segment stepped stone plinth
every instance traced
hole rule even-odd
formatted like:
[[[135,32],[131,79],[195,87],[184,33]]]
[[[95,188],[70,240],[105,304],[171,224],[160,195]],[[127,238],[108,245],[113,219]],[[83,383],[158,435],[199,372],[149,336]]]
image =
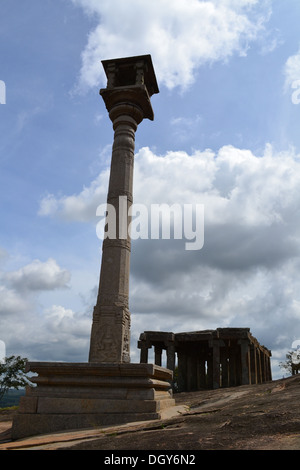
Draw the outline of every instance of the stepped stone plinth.
[[[119,364],[34,362],[28,364],[28,371],[38,374],[32,380],[37,386],[28,388],[26,396],[21,398],[19,412],[13,421],[12,438],[16,439],[38,434],[46,434],[60,431],[81,429],[157,419],[161,419],[161,413],[164,409],[174,405],[169,383],[172,379],[172,372],[164,368],[151,364]]]

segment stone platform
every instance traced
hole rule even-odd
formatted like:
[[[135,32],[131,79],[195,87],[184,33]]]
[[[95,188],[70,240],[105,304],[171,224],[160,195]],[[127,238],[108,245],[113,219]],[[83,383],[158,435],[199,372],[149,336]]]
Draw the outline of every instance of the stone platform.
[[[70,430],[74,430],[156,419],[160,419],[162,410],[175,405],[171,389],[172,371],[153,364],[95,363],[73,363],[29,362],[26,371],[39,374],[31,379],[36,386],[27,388],[26,396],[21,398],[19,411],[13,421],[12,438],[17,439],[35,435]]]

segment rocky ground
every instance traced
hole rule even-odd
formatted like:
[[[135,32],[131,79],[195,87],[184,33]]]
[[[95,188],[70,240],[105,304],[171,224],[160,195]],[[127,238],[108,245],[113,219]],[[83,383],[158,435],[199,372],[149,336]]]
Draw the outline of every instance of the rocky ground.
[[[185,405],[176,416],[158,421],[145,422],[103,429],[86,430],[32,438],[14,442],[10,440],[12,412],[0,412],[0,450],[11,449],[27,449],[54,450],[58,449],[83,450],[150,450],[155,451],[178,450],[300,450],[300,374],[296,376],[264,384],[198,392],[175,394],[176,405]]]

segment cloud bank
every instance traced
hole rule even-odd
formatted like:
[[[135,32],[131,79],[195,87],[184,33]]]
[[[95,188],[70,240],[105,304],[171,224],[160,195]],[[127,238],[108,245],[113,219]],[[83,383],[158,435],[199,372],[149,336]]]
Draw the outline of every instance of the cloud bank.
[[[300,265],[300,219],[299,215],[300,199],[300,157],[292,149],[287,152],[276,152],[269,144],[262,155],[254,155],[250,150],[224,146],[216,153],[210,150],[194,151],[191,155],[183,151],[168,152],[164,155],[157,155],[148,148],[142,148],[135,156],[134,203],[143,204],[203,204],[205,212],[205,240],[203,249],[195,252],[185,251],[184,240],[137,240],[133,242],[131,270],[131,311],[137,320],[133,322],[133,334],[137,336],[143,330],[156,328],[162,330],[179,331],[231,326],[250,327],[253,333],[271,349],[279,350],[298,338],[289,338],[292,325],[298,323],[300,318],[300,284],[297,273]],[[72,196],[73,206],[73,220],[87,220],[89,214],[96,214],[97,202],[103,203],[102,195],[107,189],[106,171],[80,193]],[[58,198],[53,197],[56,210],[51,212],[51,216],[69,219],[68,197]],[[105,186],[98,187],[99,182]]]
[[[288,347],[299,338],[300,300],[300,283],[298,274],[300,265],[300,156],[293,151],[277,152],[268,144],[263,153],[257,156],[249,150],[224,145],[217,153],[209,149],[203,151],[197,150],[190,154],[184,151],[171,151],[161,156],[146,147],[139,150],[135,157],[134,184],[134,204],[144,204],[150,208],[151,204],[203,204],[205,213],[204,247],[197,251],[185,251],[185,240],[134,240],[132,244],[130,302],[132,317],[132,361],[139,361],[135,343],[141,331],[154,328],[164,331],[184,331],[229,326],[250,327],[253,334],[273,351],[273,364],[282,360]],[[42,292],[53,292],[71,285],[70,273],[59,266],[54,259],[43,262],[36,260],[16,270],[1,273],[2,286],[0,311],[12,349],[21,343],[25,350],[38,351],[39,359],[58,360],[62,357],[80,360],[87,354],[93,305],[96,300],[97,278],[89,289],[95,288],[86,309],[76,313],[64,303],[39,308],[39,297]],[[77,194],[58,197],[51,195],[41,201],[40,215],[56,217],[65,222],[94,223],[96,236],[96,208],[106,200],[109,169],[104,169],[94,181]],[[20,312],[23,317],[22,323],[15,325],[13,320]],[[2,260],[6,259],[8,254],[2,251]]]

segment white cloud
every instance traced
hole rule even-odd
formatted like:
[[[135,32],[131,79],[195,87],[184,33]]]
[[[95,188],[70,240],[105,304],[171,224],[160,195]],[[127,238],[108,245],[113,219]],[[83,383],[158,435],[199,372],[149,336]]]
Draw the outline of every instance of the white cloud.
[[[66,270],[59,267],[55,260],[50,258],[46,262],[42,262],[39,260],[35,260],[31,263],[23,267],[16,271],[4,273],[4,280],[11,286],[20,291],[36,291],[51,290],[61,288],[65,288],[70,279],[70,273]]]
[[[104,0],[100,2],[93,0],[72,0],[74,4],[83,7],[86,13],[99,18],[99,23],[89,35],[87,45],[82,54],[82,68],[80,73],[79,88],[83,90],[90,87],[96,87],[105,82],[100,60],[125,56],[151,54],[153,59],[159,84],[164,85],[171,89],[178,86],[184,89],[193,83],[197,68],[203,64],[227,59],[234,54],[245,55],[250,41],[256,40],[270,14],[269,2],[260,2],[253,0],[238,1],[234,0],[210,1],[188,0],[155,0],[148,2],[141,0],[130,0],[125,2],[121,0]]]
[[[64,196],[60,198],[56,198],[53,194],[45,196],[40,202],[39,215],[44,216],[51,216],[53,215],[58,216],[65,220],[85,222],[92,220],[95,216],[98,205],[106,202],[106,197],[109,174],[109,170],[105,169],[99,176],[90,186],[83,189],[79,195]]]
[[[286,230],[287,239],[298,236],[298,227],[295,218],[300,202],[300,167],[299,156],[292,151],[277,153],[268,145],[263,155],[256,156],[249,150],[226,146],[222,147],[216,155],[212,150],[196,151],[190,155],[183,151],[168,152],[163,156],[156,155],[148,148],[143,148],[135,155],[134,184],[134,203],[149,206],[153,204],[204,204],[206,228],[217,225],[231,228],[238,227],[239,230],[251,229],[251,235],[256,228],[266,231],[270,226],[276,234],[275,228]],[[57,216],[74,221],[94,221],[97,207],[106,201],[109,169],[105,169],[90,185],[77,195],[66,196],[56,199],[51,195],[51,211],[40,211],[45,215]],[[47,201],[47,199],[41,202],[42,209]]]
[[[56,340],[63,336],[69,338],[69,341],[72,341],[72,335],[74,339],[78,338],[82,338],[86,341],[90,332],[91,326],[91,314],[89,318],[88,316],[77,314],[72,310],[59,305],[53,305],[52,307],[45,310],[45,317],[46,331],[53,333]]]
[[[6,317],[10,317],[11,315],[23,313],[27,310],[32,307],[32,305],[29,300],[19,293],[12,289],[7,288],[6,286],[2,285],[0,288],[0,314],[1,318]]]

